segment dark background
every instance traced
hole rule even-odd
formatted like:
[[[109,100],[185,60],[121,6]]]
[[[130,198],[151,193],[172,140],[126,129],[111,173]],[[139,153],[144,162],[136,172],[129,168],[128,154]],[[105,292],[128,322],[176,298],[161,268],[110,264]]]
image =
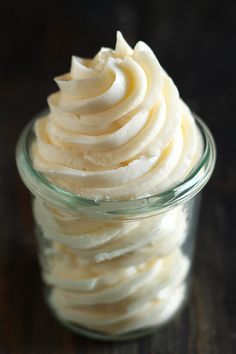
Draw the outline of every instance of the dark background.
[[[0,198],[0,354],[55,354],[99,353],[194,354],[231,354],[236,352],[236,270],[235,229],[236,167],[235,163],[236,115],[236,19],[235,1],[209,1],[205,0],[185,1],[155,0],[129,1],[39,1],[9,1],[0,2]],[[162,65],[174,80],[182,96],[194,111],[204,119],[215,136],[218,152],[218,158],[215,172],[204,193],[194,269],[194,279],[190,301],[184,311],[171,325],[154,335],[136,341],[119,344],[97,342],[71,334],[54,321],[43,302],[33,234],[29,195],[19,178],[15,167],[14,152],[16,141],[23,127],[32,117],[46,106],[46,97],[57,88],[51,78],[69,70],[71,54],[91,57],[98,51],[101,45],[115,47],[115,31],[120,29],[131,46],[141,39],[148,43],[153,49]]]

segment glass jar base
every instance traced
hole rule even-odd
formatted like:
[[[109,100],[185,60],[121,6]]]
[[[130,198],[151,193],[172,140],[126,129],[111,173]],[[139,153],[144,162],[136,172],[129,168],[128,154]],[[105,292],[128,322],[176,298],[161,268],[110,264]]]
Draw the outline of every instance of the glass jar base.
[[[97,340],[104,341],[120,341],[120,342],[124,341],[135,340],[153,334],[157,331],[167,327],[172,321],[180,315],[188,301],[188,298],[185,298],[181,305],[175,313],[165,322],[160,325],[132,331],[121,334],[110,334],[97,331],[75,324],[60,317],[46,300],[49,309],[54,318],[64,327],[70,331],[78,335],[81,335],[85,337]]]

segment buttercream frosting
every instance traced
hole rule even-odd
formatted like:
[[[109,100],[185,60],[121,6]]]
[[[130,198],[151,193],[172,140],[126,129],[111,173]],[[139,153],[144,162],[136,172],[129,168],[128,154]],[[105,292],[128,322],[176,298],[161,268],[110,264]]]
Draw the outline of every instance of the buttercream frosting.
[[[178,90],[171,79],[161,66],[153,52],[144,42],[138,42],[133,50],[118,31],[115,49],[103,48],[91,60],[73,56],[70,72],[55,79],[60,90],[48,98],[50,113],[34,122],[36,138],[32,146],[31,153],[35,168],[44,174],[50,181],[64,189],[86,198],[113,200],[137,199],[165,191],[182,181],[199,161],[202,150],[202,142],[193,117],[189,109],[179,96]],[[93,218],[53,207],[36,197],[33,206],[35,218],[48,245],[44,245],[42,261],[44,282],[51,288],[49,302],[59,317],[66,321],[105,333],[118,334],[165,323],[177,312],[186,297],[186,279],[191,262],[183,251],[183,246],[188,236],[188,212],[182,204],[164,213],[133,220],[118,220]]]

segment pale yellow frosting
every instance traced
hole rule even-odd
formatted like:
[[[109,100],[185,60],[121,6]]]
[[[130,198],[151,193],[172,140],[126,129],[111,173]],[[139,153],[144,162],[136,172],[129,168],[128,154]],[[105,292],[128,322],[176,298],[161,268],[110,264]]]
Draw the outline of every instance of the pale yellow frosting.
[[[192,114],[180,98],[176,87],[159,63],[151,49],[144,43],[139,41],[132,50],[118,31],[115,50],[103,47],[92,60],[73,57],[70,73],[55,78],[60,90],[48,98],[50,113],[45,117],[38,119],[35,124],[36,139],[32,147],[32,157],[35,168],[42,172],[54,183],[67,190],[88,198],[121,200],[132,199],[152,195],[163,191],[182,181],[198,161],[202,151],[202,142]],[[42,259],[44,280],[51,288],[49,302],[60,318],[91,329],[107,333],[118,334],[137,329],[163,324],[177,312],[186,297],[186,278],[190,265],[189,258],[181,252],[188,233],[187,224],[188,211],[181,205],[165,213],[131,221],[91,218],[51,207],[36,196],[34,203],[34,213],[36,221],[49,245]]]
[[[73,56],[70,73],[55,78],[60,90],[48,98],[50,114],[36,121],[35,130],[37,138],[32,150],[32,155],[35,168],[41,171],[51,180],[65,189],[85,197],[96,199],[132,199],[162,192],[184,179],[190,170],[198,160],[202,147],[193,116],[187,107],[179,97],[179,93],[173,82],[160,65],[152,50],[144,42],[138,42],[132,50],[118,31],[115,50],[103,47],[92,60]]]
[[[49,300],[59,317],[89,328],[108,333],[119,333],[160,324],[167,321],[178,309],[184,300],[186,288],[185,279],[189,269],[190,263],[187,257],[181,252],[181,247],[186,238],[187,230],[186,214],[183,208],[179,207],[166,213],[135,221],[121,221],[115,222],[83,218],[79,215],[69,213],[48,207],[37,197],[34,202],[34,213],[37,224],[41,227],[45,239],[51,242],[51,246],[46,250],[43,260],[43,277],[46,283],[53,288]]]

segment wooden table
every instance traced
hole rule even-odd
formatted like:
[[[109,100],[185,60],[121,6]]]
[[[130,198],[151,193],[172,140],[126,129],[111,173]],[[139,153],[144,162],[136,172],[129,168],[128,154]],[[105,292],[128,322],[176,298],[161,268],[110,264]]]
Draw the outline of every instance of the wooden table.
[[[148,10],[140,3],[136,8],[133,2],[113,6],[107,24],[102,11],[99,12],[101,29],[96,32],[96,17],[89,13],[89,8],[77,13],[69,8],[55,12],[51,4],[44,13],[42,5],[38,4],[21,13],[21,18],[11,12],[13,28],[4,17],[1,22],[4,49],[0,55],[3,64],[0,92],[0,220],[1,224],[0,245],[0,354],[94,354],[98,353],[117,354],[125,353],[158,354],[231,354],[236,353],[236,287],[235,282],[236,240],[235,236],[236,222],[235,214],[236,182],[235,155],[232,145],[236,138],[235,131],[236,102],[235,91],[236,73],[235,66],[236,58],[232,48],[235,38],[233,27],[233,7],[227,7],[227,16],[216,6],[212,23],[211,12],[207,5],[196,1],[194,7],[172,8],[169,1],[159,8],[163,16],[154,16],[153,11],[159,11],[151,0]],[[218,148],[218,160],[216,170],[204,193],[200,218],[194,267],[192,291],[189,302],[182,314],[167,327],[143,339],[122,343],[99,342],[71,334],[53,319],[42,299],[40,279],[32,221],[29,194],[19,178],[15,167],[14,152],[17,137],[28,120],[45,106],[46,96],[55,89],[50,77],[66,70],[70,54],[81,51],[82,55],[92,55],[104,41],[114,43],[114,27],[124,28],[131,40],[142,38],[151,44],[163,64],[170,72],[180,89],[183,96],[212,129]],[[75,20],[78,19],[79,29],[75,36]],[[35,23],[31,17],[32,12],[41,18],[35,17]],[[88,25],[92,26],[93,34],[87,30]],[[19,42],[23,34],[25,42]],[[4,6],[3,17],[7,11]],[[108,32],[108,25],[113,30]]]

